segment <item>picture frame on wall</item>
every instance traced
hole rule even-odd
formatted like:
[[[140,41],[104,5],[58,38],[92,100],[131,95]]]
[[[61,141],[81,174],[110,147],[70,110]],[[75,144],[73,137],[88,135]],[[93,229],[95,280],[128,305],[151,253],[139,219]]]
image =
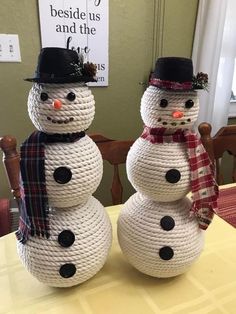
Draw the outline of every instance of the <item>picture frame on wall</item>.
[[[89,83],[89,86],[108,86],[109,60],[108,50],[109,46],[109,42],[108,38],[109,34],[109,0],[49,0],[38,0],[39,8],[39,15],[41,35],[41,42],[42,48],[47,47],[61,47],[76,50],[79,54],[83,56],[84,62],[92,62],[96,64],[97,68],[97,82]]]

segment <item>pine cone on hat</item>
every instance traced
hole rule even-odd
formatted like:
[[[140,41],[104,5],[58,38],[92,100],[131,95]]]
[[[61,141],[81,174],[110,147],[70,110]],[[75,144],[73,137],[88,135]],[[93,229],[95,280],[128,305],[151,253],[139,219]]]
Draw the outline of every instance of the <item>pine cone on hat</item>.
[[[96,64],[89,62],[85,63],[84,62],[83,73],[85,75],[94,77],[95,76],[97,71],[97,67]]]

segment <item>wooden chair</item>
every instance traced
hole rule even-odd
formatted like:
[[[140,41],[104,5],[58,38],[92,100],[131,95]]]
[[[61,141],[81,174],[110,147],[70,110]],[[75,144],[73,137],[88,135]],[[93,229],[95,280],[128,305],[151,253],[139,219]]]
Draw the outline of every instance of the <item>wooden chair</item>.
[[[10,209],[10,203],[9,199],[3,198],[1,199],[0,200],[0,237],[5,235],[11,232],[11,221],[12,219]]]
[[[113,178],[111,188],[112,201],[113,205],[120,204],[122,203],[122,199],[123,189],[120,178],[119,171],[119,165],[125,163],[128,152],[131,146],[135,142],[132,140],[120,141],[107,138],[100,134],[91,134],[89,135],[97,145],[102,155],[103,160],[108,161],[114,167]]]
[[[3,153],[3,161],[5,166],[6,172],[11,190],[12,193],[18,204],[20,201],[20,187],[19,183],[20,163],[20,158],[16,148],[17,146],[16,138],[12,136],[5,136],[1,138],[0,139],[0,148],[2,149]]]
[[[0,147],[3,152],[3,161],[5,165],[7,175],[10,187],[14,197],[18,203],[20,200],[19,176],[19,156],[16,150],[16,139],[11,136],[5,136],[0,139]],[[16,230],[17,228],[19,217],[19,212],[17,206],[10,206],[10,201],[7,199],[0,199],[0,237],[6,234]]]
[[[233,182],[236,182],[236,125],[230,125],[223,127],[218,131],[214,137],[211,137],[211,125],[205,122],[200,124],[198,128],[201,138],[203,144],[211,159],[216,165],[216,175],[217,183],[220,185],[224,184],[224,179],[222,171],[221,163],[221,159],[226,151],[231,155],[233,160],[232,165],[233,163],[232,170],[232,178]]]

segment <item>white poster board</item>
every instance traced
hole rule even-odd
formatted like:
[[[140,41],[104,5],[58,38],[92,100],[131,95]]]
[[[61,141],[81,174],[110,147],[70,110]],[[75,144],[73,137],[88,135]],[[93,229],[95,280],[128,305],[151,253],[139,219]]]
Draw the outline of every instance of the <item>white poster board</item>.
[[[74,49],[83,54],[85,63],[88,61],[97,64],[97,82],[88,84],[91,86],[108,86],[108,11],[108,0],[38,0],[39,6],[39,11],[42,47],[61,47],[70,49]]]

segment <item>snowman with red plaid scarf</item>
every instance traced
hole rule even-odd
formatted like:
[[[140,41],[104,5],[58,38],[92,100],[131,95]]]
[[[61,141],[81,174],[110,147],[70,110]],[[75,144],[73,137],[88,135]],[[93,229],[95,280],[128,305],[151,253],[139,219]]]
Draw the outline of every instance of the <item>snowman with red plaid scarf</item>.
[[[141,115],[145,126],[142,134],[135,142],[127,155],[127,172],[129,180],[137,191],[124,205],[121,211],[118,222],[118,237],[121,248],[128,261],[141,272],[156,277],[171,277],[181,274],[186,271],[199,256],[203,248],[204,242],[204,230],[207,228],[213,217],[213,213],[217,206],[218,189],[214,177],[214,170],[209,158],[197,135],[192,130],[198,116],[199,104],[197,89],[207,88],[207,75],[202,73],[193,77],[193,68],[191,59],[171,57],[158,59],[149,86],[144,93],[141,102]],[[192,190],[192,201],[185,196]]]
[[[58,48],[43,48],[39,56],[38,65],[35,77],[27,80],[34,82],[28,96],[28,110],[30,118],[37,129],[21,146],[21,157],[20,166],[21,170],[22,192],[19,228],[17,232],[18,242],[17,246],[19,255],[27,270],[40,281],[48,285],[58,287],[68,287],[84,282],[96,274],[103,267],[108,255],[112,238],[110,221],[101,203],[92,196],[99,184],[102,176],[103,166],[102,157],[96,145],[85,133],[92,122],[95,113],[94,98],[90,90],[85,83],[93,81],[97,69],[92,63],[84,63],[76,52],[68,49]]]

